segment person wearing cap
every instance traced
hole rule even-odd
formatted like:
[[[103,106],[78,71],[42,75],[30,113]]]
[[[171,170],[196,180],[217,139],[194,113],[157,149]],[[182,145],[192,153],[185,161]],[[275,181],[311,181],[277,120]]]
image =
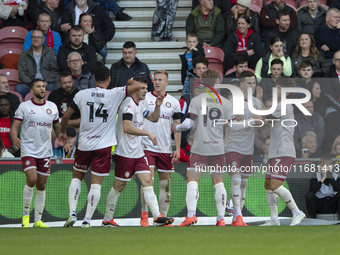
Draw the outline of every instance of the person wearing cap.
[[[251,10],[250,8],[251,4],[251,0],[238,0],[235,9],[231,11],[227,12],[225,26],[225,33],[226,37],[236,31],[237,21],[238,17],[244,14],[248,16],[250,19],[250,28],[255,32],[259,34],[261,33],[260,29],[261,29],[260,25],[259,16],[257,12]]]
[[[66,130],[67,138],[67,142],[69,145],[71,149],[71,155],[68,157],[66,152],[63,146],[59,146],[59,147],[53,150],[54,157],[71,158],[75,158],[75,156],[77,148],[76,144],[77,140],[77,135],[75,129],[71,127],[67,127]]]

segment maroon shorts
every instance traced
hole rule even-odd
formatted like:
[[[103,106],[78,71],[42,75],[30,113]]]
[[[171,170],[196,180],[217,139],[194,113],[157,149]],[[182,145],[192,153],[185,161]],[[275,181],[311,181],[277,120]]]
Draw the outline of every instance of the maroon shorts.
[[[149,173],[151,174],[147,161],[146,157],[136,158],[128,158],[117,155],[115,155],[115,178],[122,181],[128,181],[132,178],[134,174]]]
[[[154,167],[156,166],[158,172],[170,172],[170,173],[174,172],[173,164],[171,163],[172,159],[171,157],[171,153],[158,153],[151,151],[145,150],[144,152],[148,162],[149,166],[150,167]]]
[[[270,180],[271,179],[275,179],[283,181],[285,180],[287,175],[289,172],[291,167],[295,161],[295,158],[291,157],[280,157],[276,158],[272,158],[268,160],[267,168],[266,179]]]
[[[40,159],[28,156],[26,157],[22,157],[22,164],[24,172],[30,169],[36,168],[37,173],[41,175],[48,176],[50,176],[50,159],[49,157]]]
[[[225,159],[227,168],[232,170],[236,169],[240,170],[241,174],[241,175],[250,177],[252,173],[252,169],[251,169],[253,161],[253,156],[251,155],[247,155],[241,154],[237,152],[227,152],[229,153],[225,153]]]
[[[111,159],[111,147],[101,149],[92,151],[82,151],[78,149],[77,148],[76,155],[73,167],[74,170],[85,173],[87,172],[90,166],[91,166],[92,170],[91,169],[91,174],[99,176],[107,176],[109,175]]]
[[[192,170],[198,172],[204,172],[219,173],[223,173],[224,165],[224,155],[210,156],[204,156],[193,153],[191,153],[191,154],[188,165],[187,170]]]

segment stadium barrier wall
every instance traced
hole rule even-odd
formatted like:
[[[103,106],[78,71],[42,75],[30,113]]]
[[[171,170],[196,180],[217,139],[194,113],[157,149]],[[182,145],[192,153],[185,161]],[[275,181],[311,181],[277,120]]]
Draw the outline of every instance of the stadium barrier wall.
[[[21,222],[23,189],[26,182],[26,177],[23,172],[20,160],[10,161],[2,161],[0,163],[0,224],[13,224]],[[62,164],[57,164],[53,160],[51,166],[51,175],[48,180],[46,186],[46,202],[43,220],[48,222],[66,220],[69,214],[68,197],[68,191],[72,176],[72,166],[73,160],[62,160]],[[254,216],[265,217],[270,215],[266,199],[266,192],[264,188],[264,184],[265,172],[253,173],[248,182],[245,204],[243,211],[244,216]],[[171,178],[171,202],[168,216],[179,217],[184,217],[186,214],[186,163],[175,163],[175,171]],[[134,177],[126,186],[119,199],[114,216],[116,218],[139,218],[141,209],[140,200],[140,181]],[[203,173],[199,183],[199,198],[197,206],[197,216],[217,216],[214,194],[214,188],[211,180],[210,173]],[[304,196],[309,189],[309,181],[313,172],[305,172],[299,173],[290,172],[284,186],[289,188],[299,207],[306,213],[305,199]],[[102,219],[105,213],[106,203],[106,197],[112,186],[114,181],[114,163],[111,163],[110,177],[105,177],[102,184],[101,199],[94,215],[92,219]],[[90,186],[90,173],[88,173],[82,183],[80,196],[77,211],[79,220],[83,218],[85,214],[87,200],[87,196]],[[278,210],[280,217],[291,216],[290,211],[283,202],[279,200]],[[310,168],[311,162],[302,162],[295,162],[295,169],[300,169]],[[225,172],[224,181],[229,199],[230,197],[230,176]],[[156,172],[154,187],[157,196],[159,193],[159,180]],[[31,210],[31,217],[34,217],[34,204],[35,190],[34,195],[30,210]]]

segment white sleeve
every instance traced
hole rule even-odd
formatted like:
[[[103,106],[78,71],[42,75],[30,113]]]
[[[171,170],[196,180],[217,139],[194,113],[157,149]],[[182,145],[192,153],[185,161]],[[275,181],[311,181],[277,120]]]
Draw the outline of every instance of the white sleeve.
[[[194,122],[194,121],[188,118],[186,118],[181,124],[176,126],[176,131],[181,132],[181,131],[185,131],[189,129],[193,126]]]

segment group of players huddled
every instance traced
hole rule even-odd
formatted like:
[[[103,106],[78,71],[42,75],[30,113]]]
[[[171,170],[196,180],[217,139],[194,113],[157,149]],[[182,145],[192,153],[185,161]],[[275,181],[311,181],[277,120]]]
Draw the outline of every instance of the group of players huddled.
[[[78,92],[59,123],[58,109],[54,104],[45,100],[45,86],[43,81],[39,79],[33,80],[30,87],[33,96],[32,100],[21,103],[16,113],[11,130],[14,147],[21,148],[22,164],[27,180],[23,194],[23,211],[22,227],[29,227],[29,210],[33,196],[33,188],[36,187],[34,227],[48,227],[41,220],[45,202],[45,185],[50,172],[50,157],[52,156],[51,135],[53,128],[58,137],[59,144],[69,152],[71,151],[67,142],[66,128],[71,115],[78,109],[82,115],[72,181],[69,188],[69,200],[70,214],[64,226],[72,227],[77,220],[76,210],[81,188],[81,183],[91,165],[91,187],[89,192],[85,217],[82,224],[84,228],[90,227],[90,222],[101,196],[101,184],[104,176],[109,176],[111,157],[111,147],[115,145],[115,181],[106,199],[106,212],[102,223],[102,227],[114,227],[118,226],[113,217],[119,197],[127,182],[135,175],[141,181],[141,196],[142,208],[140,225],[145,227],[149,226],[148,206],[153,216],[153,226],[173,226],[174,219],[167,216],[171,198],[170,187],[171,174],[174,170],[173,165],[180,157],[181,132],[190,129],[193,135],[191,154],[187,169],[187,191],[186,195],[187,217],[179,226],[190,226],[197,223],[196,210],[199,195],[198,184],[201,174],[209,167],[232,166],[234,170],[228,172],[231,177],[231,188],[230,192],[234,208],[232,226],[248,226],[243,220],[242,211],[246,192],[247,180],[252,173],[248,171],[241,171],[241,166],[251,166],[256,125],[261,121],[264,127],[269,124],[267,119],[294,119],[292,106],[287,104],[287,115],[281,115],[280,88],[295,86],[288,78],[279,78],[276,82],[278,105],[275,111],[268,117],[254,115],[249,109],[247,101],[252,100],[254,109],[261,109],[263,104],[261,99],[262,89],[256,86],[256,79],[253,73],[246,71],[240,74],[239,88],[243,93],[245,100],[237,103],[244,107],[244,116],[233,116],[233,97],[227,99],[218,94],[214,86],[220,83],[220,74],[214,70],[206,70],[202,76],[202,83],[193,87],[193,96],[189,106],[188,117],[181,123],[182,114],[178,100],[165,92],[169,74],[163,70],[154,71],[154,91],[147,93],[147,80],[141,77],[134,77],[128,81],[127,86],[107,90],[110,80],[110,71],[104,65],[95,70],[96,87]],[[279,226],[277,205],[279,196],[293,213],[292,226],[299,225],[306,216],[297,206],[290,192],[282,185],[288,173],[284,171],[269,171],[266,175],[265,185],[271,217],[263,226]],[[278,121],[272,124],[269,158],[268,164],[279,169],[283,166],[290,168],[295,159],[295,153],[293,136],[294,127],[284,126]],[[227,196],[223,180],[223,171],[213,171],[211,175],[214,187],[217,212],[216,226],[225,226],[224,218]],[[160,184],[159,204],[153,188],[153,179],[155,166],[157,168]],[[257,98],[248,98],[248,88],[256,89]],[[176,151],[172,154],[171,137],[173,131]],[[215,125],[217,120],[226,120],[223,125]],[[17,131],[21,124],[21,140],[17,136]],[[240,121],[248,124],[237,125]]]

